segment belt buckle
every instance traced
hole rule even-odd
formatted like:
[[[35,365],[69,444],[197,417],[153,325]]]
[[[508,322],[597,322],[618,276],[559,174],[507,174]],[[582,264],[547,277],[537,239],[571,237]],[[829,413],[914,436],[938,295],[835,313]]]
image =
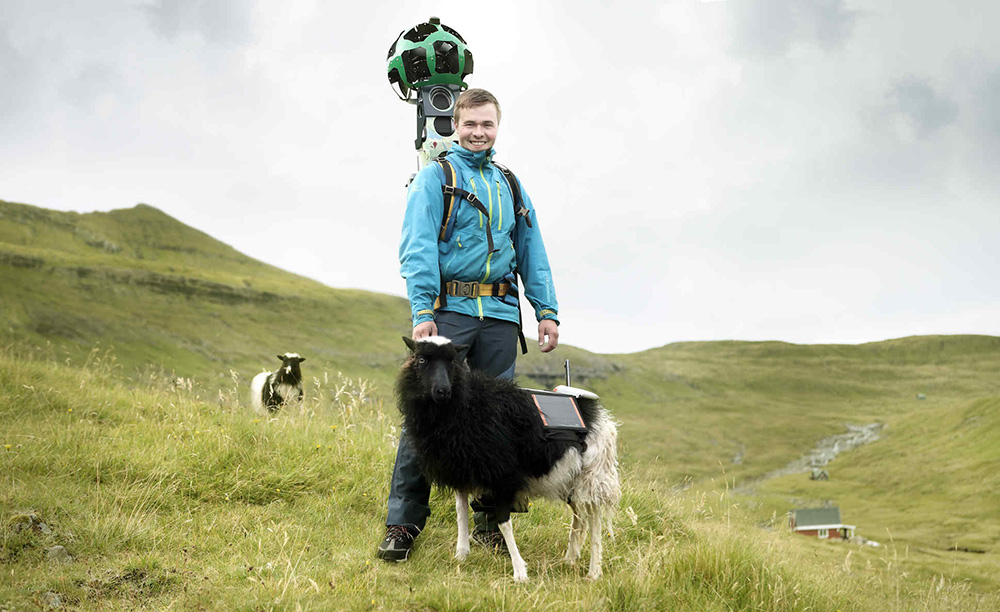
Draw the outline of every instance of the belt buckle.
[[[458,282],[458,295],[461,297],[471,298],[479,296],[479,287],[478,283],[468,283]]]

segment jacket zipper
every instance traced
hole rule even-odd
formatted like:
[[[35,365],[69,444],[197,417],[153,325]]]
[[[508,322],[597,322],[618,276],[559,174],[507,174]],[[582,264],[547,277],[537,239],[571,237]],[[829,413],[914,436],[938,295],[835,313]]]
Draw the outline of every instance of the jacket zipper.
[[[502,228],[502,222],[503,224],[502,216],[503,212],[502,195],[500,182],[496,181],[497,192],[498,198],[498,220],[497,229],[499,232]]]
[[[479,167],[479,173],[487,192],[489,207],[488,205],[489,217],[486,222],[492,225],[493,203],[492,192],[489,187],[489,182],[485,178],[483,170],[484,165],[481,163]],[[486,266],[486,271],[481,282],[486,283],[491,271],[492,251],[487,255]],[[483,307],[481,297],[477,296],[478,309],[480,321],[484,319]],[[499,199],[499,188],[498,190],[498,201]]]

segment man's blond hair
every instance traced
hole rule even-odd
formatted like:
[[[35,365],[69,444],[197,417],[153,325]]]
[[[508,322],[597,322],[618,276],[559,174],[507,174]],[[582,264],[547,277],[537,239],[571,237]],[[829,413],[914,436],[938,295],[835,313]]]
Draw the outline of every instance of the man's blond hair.
[[[454,119],[457,125],[462,110],[469,109],[487,104],[493,104],[497,111],[497,120],[499,124],[501,115],[501,111],[499,103],[493,94],[484,89],[478,88],[473,88],[467,90],[461,94],[455,102],[454,113]]]

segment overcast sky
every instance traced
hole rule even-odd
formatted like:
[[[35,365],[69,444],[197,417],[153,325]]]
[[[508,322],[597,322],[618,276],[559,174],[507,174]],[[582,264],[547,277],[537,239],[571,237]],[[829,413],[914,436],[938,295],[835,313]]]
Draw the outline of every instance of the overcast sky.
[[[630,352],[685,340],[780,340],[798,343],[857,343],[917,334],[1000,333],[1000,6],[996,0],[814,0],[476,2],[418,0],[352,3],[222,0],[99,1],[1,0],[0,10],[0,199],[78,212],[127,208],[143,201],[257,259],[334,286],[405,295],[396,257],[407,180],[416,167],[414,108],[397,100],[385,76],[386,52],[399,33],[434,15],[463,35],[476,59],[470,85],[493,90],[504,108],[496,157],[516,171],[536,205],[558,289],[562,341],[598,352]]]

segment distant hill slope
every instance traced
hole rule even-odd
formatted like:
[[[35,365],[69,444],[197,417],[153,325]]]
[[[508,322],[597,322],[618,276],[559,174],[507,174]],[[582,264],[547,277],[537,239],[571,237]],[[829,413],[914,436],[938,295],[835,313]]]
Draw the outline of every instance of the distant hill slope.
[[[0,282],[5,289],[0,296],[0,338],[47,346],[79,359],[97,345],[113,348],[120,363],[130,371],[151,363],[185,377],[227,377],[230,368],[245,376],[275,365],[274,353],[292,350],[307,356],[306,375],[327,368],[373,379],[387,392],[405,349],[399,337],[411,331],[407,300],[367,291],[335,289],[260,262],[144,203],[128,209],[83,214],[50,210],[0,200]],[[563,378],[562,359],[572,357],[578,382],[614,372],[614,362],[564,344],[557,356],[532,355],[520,365],[520,373],[538,384],[554,384]]]
[[[1000,338],[987,336],[926,336],[857,345],[802,346],[776,342],[725,342],[679,343],[619,358],[618,373],[592,385],[624,422],[620,432],[624,458],[639,471],[663,476],[672,484],[686,486],[686,477],[695,490],[716,490],[724,484],[743,507],[756,513],[761,524],[785,525],[784,514],[796,508],[839,506],[846,523],[857,525],[859,536],[907,546],[917,570],[927,575],[944,572],[970,580],[979,591],[994,592],[1000,587],[1000,430]],[[813,481],[806,471],[768,477],[808,455],[824,439],[847,432],[848,426],[874,424],[882,425],[878,440],[840,454],[825,466],[829,481]]]
[[[1000,338],[988,336],[926,336],[857,345],[796,345],[779,342],[715,342],[679,343],[618,358],[615,376],[593,382],[601,395],[635,407],[636,435],[632,440],[637,457],[649,461],[687,457],[692,466],[686,474],[700,477],[726,474],[741,478],[755,478],[788,464],[826,437],[845,432],[847,423],[892,423],[900,416],[915,414],[941,404],[962,404],[981,398],[1000,397]]]
[[[404,299],[363,291],[334,289],[255,260],[143,203],[131,209],[80,214],[0,201],[0,337],[32,343],[79,358],[97,345],[112,347],[119,362],[130,370],[151,363],[182,376],[212,377],[227,374],[230,369],[246,375],[276,365],[275,353],[295,350],[318,364],[386,381],[403,353],[398,337],[409,330],[409,313]]]

